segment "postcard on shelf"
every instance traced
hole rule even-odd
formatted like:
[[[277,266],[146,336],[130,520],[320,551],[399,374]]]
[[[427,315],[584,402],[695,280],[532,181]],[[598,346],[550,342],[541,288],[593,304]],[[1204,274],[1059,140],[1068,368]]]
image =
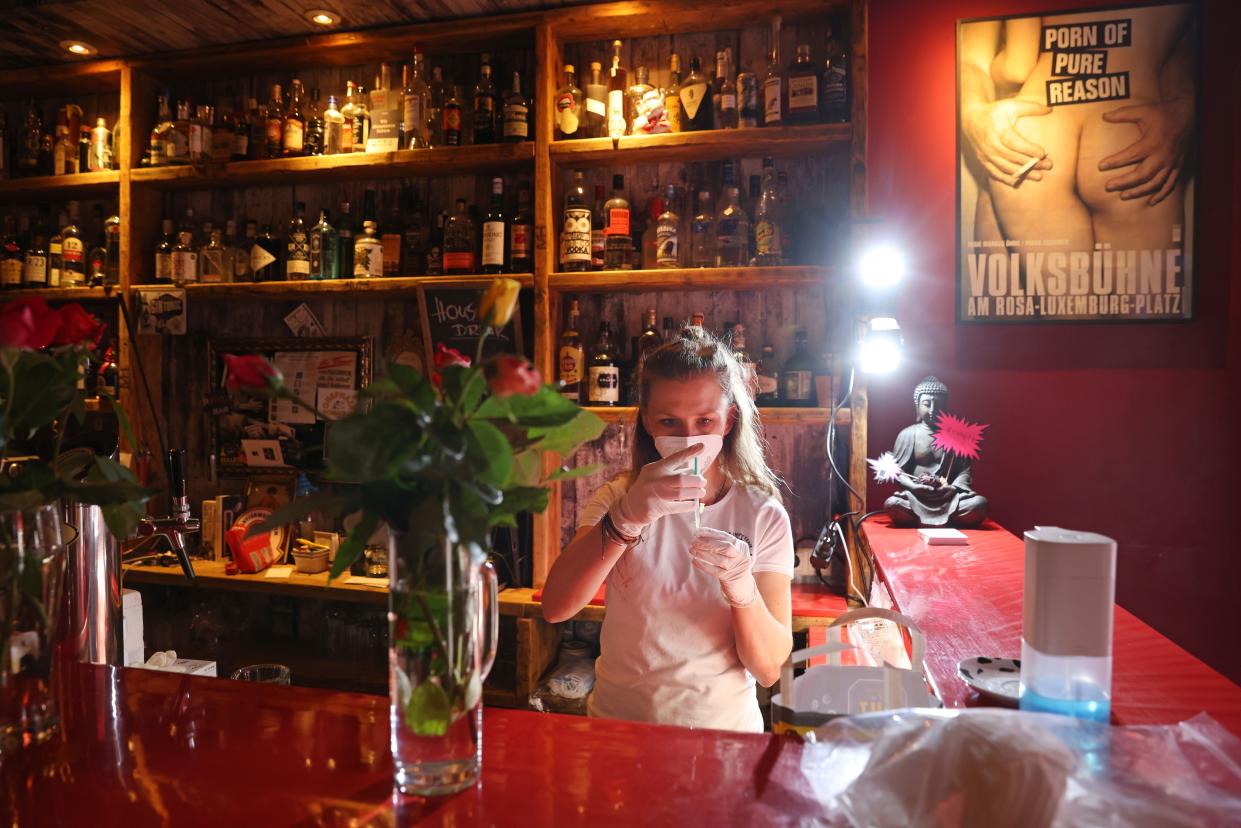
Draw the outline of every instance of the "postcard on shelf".
[[[968,537],[961,531],[951,528],[922,528],[917,531],[927,545],[969,545]]]
[[[250,467],[282,468],[286,466],[280,444],[278,440],[256,440],[242,439],[241,444],[244,454],[245,464]]]

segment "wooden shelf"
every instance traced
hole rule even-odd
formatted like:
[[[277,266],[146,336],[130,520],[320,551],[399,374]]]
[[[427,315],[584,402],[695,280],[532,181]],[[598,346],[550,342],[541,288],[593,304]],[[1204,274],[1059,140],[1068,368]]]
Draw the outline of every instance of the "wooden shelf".
[[[534,143],[527,141],[513,144],[489,144],[376,153],[358,153],[222,163],[216,164],[149,167],[133,170],[131,180],[134,185],[166,189],[203,189],[274,184],[305,184],[339,180],[358,180],[452,174],[533,165]]]
[[[783,156],[803,156],[848,149],[852,138],[852,126],[847,124],[820,124],[779,128],[754,128],[630,136],[620,138],[615,149],[610,138],[599,138],[556,141],[548,147],[553,163],[575,168],[635,164],[690,162],[734,157]]]
[[[336,295],[349,294],[373,296],[411,294],[418,288],[457,288],[476,287],[484,290],[495,278],[509,278],[519,281],[525,289],[533,287],[534,279],[532,274],[523,274],[399,277],[356,279],[277,281],[252,283],[191,284],[186,286],[187,298],[196,299],[232,298],[242,297],[277,301],[285,299],[304,298],[321,294]],[[135,288],[174,288],[169,283],[134,284]]]
[[[848,7],[839,0],[787,0],[774,4],[768,0],[733,0],[723,3],[712,0],[680,0],[672,4],[659,0],[627,0],[619,2],[565,6],[548,13],[548,19],[554,28],[556,38],[563,42],[583,42],[665,35],[681,35],[694,32],[717,31],[758,26],[769,26],[772,16],[781,14],[786,26],[805,20],[818,20],[835,10]]]
[[[124,61],[117,59],[100,60],[66,63],[0,71],[0,99],[39,97],[51,95],[67,95],[78,96],[89,93],[113,91],[119,95]],[[24,117],[24,113],[9,112],[10,126],[17,126],[16,118]]]
[[[761,422],[766,425],[825,424],[830,411],[828,408],[759,407]],[[585,409],[597,415],[606,423],[631,423],[636,416],[637,408],[630,406],[604,407],[584,406]],[[849,426],[852,422],[850,409],[842,408],[837,413],[836,420],[837,426]]]
[[[826,267],[791,266],[773,267],[705,268],[688,268],[637,270],[622,270],[554,273],[549,276],[549,289],[561,292],[638,292],[663,289],[708,290],[728,289],[739,290],[754,290],[775,287],[813,287],[827,284],[832,278],[834,269]]]
[[[270,579],[264,573],[225,575],[225,562],[194,559],[195,585],[202,588],[248,591],[315,599],[387,605],[388,592],[387,588],[345,583],[348,573],[329,584],[327,572],[310,575],[294,571],[288,579]],[[145,583],[186,587],[191,586],[178,566],[165,567],[157,566],[125,565],[123,569],[123,581],[129,583]]]
[[[107,287],[65,287],[59,288],[25,289],[6,291],[1,295],[4,301],[21,298],[40,297],[49,302],[74,301],[91,301],[95,302],[108,301],[114,301],[120,294],[119,288],[113,286]]]
[[[0,200],[30,199],[55,200],[60,201],[82,199],[97,196],[117,197],[120,173],[114,170],[66,175],[17,178],[0,181]]]

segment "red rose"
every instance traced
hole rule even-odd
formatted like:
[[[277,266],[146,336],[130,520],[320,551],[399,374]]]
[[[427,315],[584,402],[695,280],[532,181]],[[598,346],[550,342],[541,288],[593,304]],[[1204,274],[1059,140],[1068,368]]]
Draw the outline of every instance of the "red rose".
[[[53,340],[53,345],[78,344],[88,343],[97,345],[106,330],[105,326],[95,317],[88,313],[77,303],[72,303],[61,308],[59,312],[60,324],[59,331]]]
[[[241,356],[224,354],[227,372],[227,388],[265,389],[282,382],[282,374],[261,355],[249,355]]]
[[[496,357],[493,364],[494,368],[488,381],[491,392],[498,397],[506,397],[514,394],[525,395],[534,394],[542,384],[542,376],[524,358],[510,355]]]
[[[51,344],[62,324],[61,316],[49,307],[43,299],[38,297],[33,297],[14,300],[0,307],[0,346],[37,350]]]
[[[443,369],[451,366],[458,365],[465,367],[470,367],[472,361],[455,349],[446,347],[441,343],[437,343],[434,356],[434,364],[436,368]]]

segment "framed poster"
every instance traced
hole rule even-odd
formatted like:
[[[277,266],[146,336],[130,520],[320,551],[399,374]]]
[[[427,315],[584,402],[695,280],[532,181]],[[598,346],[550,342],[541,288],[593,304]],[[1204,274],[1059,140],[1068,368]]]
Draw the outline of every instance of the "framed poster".
[[[963,20],[957,24],[958,264],[957,314],[958,322],[1099,321],[1189,320],[1194,315],[1194,191],[1199,51],[1196,5],[1190,1],[1049,14]]]

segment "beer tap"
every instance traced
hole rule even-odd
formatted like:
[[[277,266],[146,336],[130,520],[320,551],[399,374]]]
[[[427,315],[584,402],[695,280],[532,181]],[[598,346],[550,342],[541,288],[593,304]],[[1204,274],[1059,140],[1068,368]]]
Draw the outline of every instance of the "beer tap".
[[[191,516],[185,477],[185,449],[168,450],[166,467],[169,486],[169,505],[168,514],[161,516],[144,516],[136,529],[136,535],[142,540],[121,554],[122,564],[157,558],[162,552],[153,551],[160,538],[165,539],[178,559],[185,576],[193,584],[195,580],[195,573],[185,543],[185,535],[200,531],[200,520]]]

